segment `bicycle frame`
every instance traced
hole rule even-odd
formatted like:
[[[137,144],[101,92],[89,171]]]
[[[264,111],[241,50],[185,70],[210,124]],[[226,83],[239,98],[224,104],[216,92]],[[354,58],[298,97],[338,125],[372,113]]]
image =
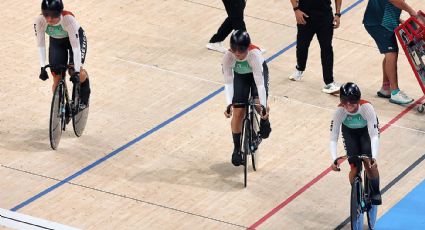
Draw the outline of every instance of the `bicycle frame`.
[[[346,156],[338,157],[334,162],[335,166],[340,159],[356,159],[356,164],[357,172],[353,179],[351,195],[350,204],[350,209],[351,229],[356,230],[363,229],[363,214],[366,213],[369,228],[373,230],[376,220],[377,209],[376,205],[372,205],[370,195],[370,185],[366,170],[364,172],[364,181],[361,176],[362,170],[362,163],[366,159],[370,159],[368,156],[362,155],[360,156]],[[362,185],[362,181],[364,182]]]
[[[254,140],[254,136],[256,136],[255,131],[255,126],[259,128],[260,124],[258,117],[255,111],[256,111],[256,106],[262,106],[259,104],[255,103],[255,99],[251,97],[247,105],[246,106],[245,116],[243,120],[243,125],[247,121],[248,121],[250,129],[249,135],[248,136],[250,153],[255,151],[260,143],[261,143],[261,138]]]
[[[247,187],[247,167],[248,155],[251,155],[252,161],[253,170],[256,171],[257,165],[257,161],[255,153],[258,148],[258,146],[261,142],[261,138],[257,135],[256,131],[260,125],[258,117],[255,111],[257,106],[261,106],[264,115],[266,112],[264,106],[256,103],[254,98],[250,97],[248,103],[238,104],[234,105],[243,105],[245,108],[245,113],[244,117],[242,121],[241,140],[240,140],[242,152],[241,151],[243,161],[244,169],[244,186]]]

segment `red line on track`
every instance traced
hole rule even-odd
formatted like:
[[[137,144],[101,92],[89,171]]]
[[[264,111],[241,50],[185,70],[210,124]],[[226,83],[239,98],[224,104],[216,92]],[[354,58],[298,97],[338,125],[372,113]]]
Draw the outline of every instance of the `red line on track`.
[[[312,180],[297,191],[285,200],[270,211],[260,219],[253,224],[247,229],[251,230],[255,229],[262,224],[268,219],[286,206],[290,203],[296,198],[303,193],[309,188],[316,183],[325,176],[332,170],[329,166],[327,169],[326,169],[317,176]],[[400,113],[381,128],[380,130],[381,134],[383,132],[398,120],[405,115],[411,110],[425,98],[425,96],[422,96],[422,97],[410,105]]]

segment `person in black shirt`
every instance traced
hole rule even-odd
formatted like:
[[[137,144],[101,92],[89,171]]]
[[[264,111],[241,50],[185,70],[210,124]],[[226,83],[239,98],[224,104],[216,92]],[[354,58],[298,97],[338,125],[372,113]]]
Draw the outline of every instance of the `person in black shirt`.
[[[297,24],[297,46],[296,50],[297,62],[296,71],[288,79],[296,81],[301,80],[307,63],[308,51],[312,38],[316,33],[321,49],[321,55],[323,78],[325,85],[322,90],[322,92],[332,94],[339,92],[339,85],[333,80],[333,50],[332,46],[333,30],[339,27],[341,14],[340,11],[342,0],[335,0],[335,6],[336,10],[335,17],[332,12],[331,0],[290,0],[294,11]]]

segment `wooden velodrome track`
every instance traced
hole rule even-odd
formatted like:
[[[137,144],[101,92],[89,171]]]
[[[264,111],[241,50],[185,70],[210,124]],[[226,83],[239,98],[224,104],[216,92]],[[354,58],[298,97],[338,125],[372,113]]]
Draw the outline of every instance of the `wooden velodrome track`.
[[[87,33],[88,52],[85,66],[91,77],[92,93],[89,120],[84,135],[76,139],[70,127],[63,135],[58,150],[50,150],[48,135],[48,123],[51,95],[51,80],[43,82],[38,79],[39,69],[37,49],[32,25],[40,7],[38,1],[17,1],[5,0],[0,2],[2,17],[0,43],[0,208],[82,229],[241,229],[250,227],[260,229],[334,229],[349,216],[349,201],[348,164],[343,163],[341,173],[327,172],[331,161],[328,146],[330,120],[339,98],[321,93],[323,86],[318,41],[314,39],[310,48],[307,70],[302,82],[290,82],[287,77],[293,72],[295,64],[295,20],[289,1],[248,0],[245,15],[245,21],[254,43],[266,48],[271,78],[270,98],[272,130],[270,138],[261,143],[260,170],[248,174],[248,187],[243,189],[243,172],[241,167],[233,167],[230,162],[232,147],[229,120],[223,116],[225,105],[221,67],[222,54],[206,50],[205,44],[227,15],[220,0],[105,0],[65,1],[65,8],[73,12]],[[387,187],[377,216],[381,216],[424,179],[425,114],[420,114],[412,107],[395,105],[374,95],[380,86],[382,57],[362,24],[366,1],[345,0],[342,6],[345,11],[334,37],[335,77],[337,82],[353,81],[359,84],[365,98],[374,105],[383,128],[378,159],[382,188]],[[400,87],[418,101],[424,96],[402,51],[399,60]],[[422,0],[406,0],[417,9],[423,8]],[[404,171],[403,177],[390,186],[386,186]],[[344,154],[341,140],[339,146],[340,155]]]

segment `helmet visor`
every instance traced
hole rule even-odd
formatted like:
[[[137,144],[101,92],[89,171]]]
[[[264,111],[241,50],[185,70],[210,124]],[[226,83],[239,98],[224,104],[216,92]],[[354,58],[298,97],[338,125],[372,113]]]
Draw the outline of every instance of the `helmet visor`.
[[[61,12],[48,10],[43,10],[42,13],[44,17],[59,18],[61,14]]]
[[[359,102],[359,100],[352,98],[342,98],[341,97],[340,102],[345,105],[352,104],[350,105],[358,104]]]
[[[232,44],[231,46],[231,50],[234,52],[245,53],[248,49],[248,47],[246,46],[240,46]]]

